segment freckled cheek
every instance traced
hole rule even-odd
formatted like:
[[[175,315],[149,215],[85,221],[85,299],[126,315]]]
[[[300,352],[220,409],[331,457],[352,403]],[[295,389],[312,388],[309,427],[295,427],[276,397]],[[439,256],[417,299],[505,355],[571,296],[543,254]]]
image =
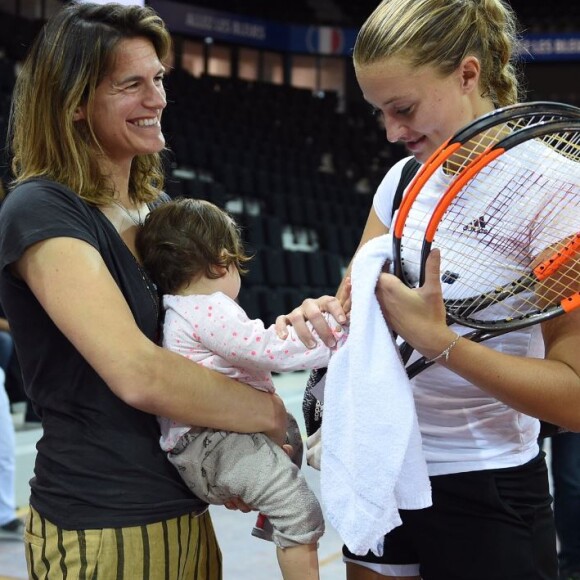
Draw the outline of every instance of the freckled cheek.
[[[442,133],[447,133],[449,122],[445,117],[445,116],[442,112],[444,104],[438,100],[433,102],[433,106],[424,111],[424,113],[421,118],[421,126],[420,131],[427,135]]]

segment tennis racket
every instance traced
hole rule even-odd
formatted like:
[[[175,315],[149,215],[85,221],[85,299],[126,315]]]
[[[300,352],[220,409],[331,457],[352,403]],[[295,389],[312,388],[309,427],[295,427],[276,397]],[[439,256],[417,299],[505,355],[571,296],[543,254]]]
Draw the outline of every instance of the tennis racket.
[[[419,282],[416,269],[406,264],[400,253],[401,239],[405,237],[409,246],[411,239],[420,244],[423,236],[423,228],[432,212],[437,201],[429,195],[431,189],[442,181],[448,185],[479,157],[505,137],[523,128],[555,120],[575,119],[580,120],[580,109],[568,104],[544,101],[512,105],[492,111],[467,125],[439,147],[419,170],[407,189],[393,222],[393,247],[395,275],[411,287],[416,286]],[[411,206],[413,206],[412,219],[408,219]]]
[[[409,273],[422,270],[428,249],[422,252],[425,227],[413,230],[406,221],[413,206],[413,218],[423,224],[428,223],[438,200],[423,200],[427,184],[438,177],[437,169],[445,167],[444,177],[450,183],[485,152],[506,137],[523,128],[561,119],[580,119],[580,109],[566,104],[547,102],[533,102],[504,107],[474,121],[462,129],[440,147],[420,169],[410,184],[394,219],[392,232],[394,241],[393,248],[395,273],[410,287],[420,284],[421,273],[416,276]],[[312,392],[323,388],[326,369],[317,369],[310,374],[303,402],[303,411],[308,435],[312,435],[319,427],[322,420],[323,404]],[[509,326],[500,330],[499,324],[492,329],[478,330],[472,333],[472,339],[481,341],[511,330]],[[411,378],[432,364],[422,357],[408,365],[407,370]],[[403,360],[406,364],[414,350],[410,345],[404,342],[401,348]],[[420,249],[414,258],[407,250],[413,245]],[[402,239],[406,242],[401,247]],[[450,324],[454,319],[448,318]]]
[[[442,265],[441,283],[448,321],[475,329],[463,336],[477,342],[548,320],[577,308],[580,302],[580,121],[559,121],[549,120],[511,132],[476,156],[454,177],[442,196],[435,200],[435,205],[426,223],[419,230],[421,240],[407,239],[402,228],[397,259],[402,263],[417,265],[420,272],[418,285],[423,281],[426,260],[432,247],[440,248]],[[422,357],[407,367],[408,375],[413,377],[433,363]],[[401,346],[405,363],[413,349],[405,343]],[[412,219],[416,200],[408,208],[407,220]],[[420,207],[419,212],[422,220],[424,209]]]

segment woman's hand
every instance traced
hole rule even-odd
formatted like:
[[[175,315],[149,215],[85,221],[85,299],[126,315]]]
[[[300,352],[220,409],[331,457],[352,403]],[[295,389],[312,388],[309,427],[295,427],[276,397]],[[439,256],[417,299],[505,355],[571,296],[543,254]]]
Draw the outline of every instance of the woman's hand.
[[[350,275],[347,275],[343,280],[337,292],[337,297],[340,301],[343,309],[346,314],[348,320],[352,305],[352,284]]]
[[[299,339],[309,348],[313,348],[316,344],[315,339],[306,322],[311,323],[314,330],[327,347],[334,347],[336,343],[332,330],[322,314],[329,313],[340,324],[346,323],[347,319],[345,311],[338,298],[326,295],[316,299],[306,298],[301,305],[288,314],[277,317],[275,324],[277,335],[284,340],[288,335],[288,324],[294,328]]]
[[[273,415],[275,419],[275,425],[269,430],[263,432],[268,437],[275,443],[284,449],[287,440],[288,418],[288,414],[282,399],[277,393],[271,393],[270,395],[273,406]]]
[[[227,501],[223,503],[225,507],[230,510],[238,510],[244,513],[247,513],[251,511],[256,511],[257,509],[245,503],[241,498],[236,496],[236,497],[231,498]],[[282,448],[287,455],[291,458],[293,452],[293,448],[290,444],[283,444]]]
[[[254,508],[245,503],[242,499],[238,497],[234,497],[224,503],[225,507],[230,510],[238,510],[244,513],[248,513],[251,511],[255,511],[256,508]]]
[[[455,334],[447,327],[445,310],[440,280],[440,257],[439,250],[433,250],[427,259],[424,284],[419,288],[409,288],[396,277],[390,274],[381,274],[377,285],[376,294],[386,321],[391,329],[398,335],[427,357],[436,356],[449,342],[449,336]]]

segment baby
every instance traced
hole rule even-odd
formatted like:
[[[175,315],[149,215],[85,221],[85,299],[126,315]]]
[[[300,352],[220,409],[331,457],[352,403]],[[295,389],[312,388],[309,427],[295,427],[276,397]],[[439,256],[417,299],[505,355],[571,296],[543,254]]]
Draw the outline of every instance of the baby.
[[[165,316],[163,328],[163,346],[207,367],[261,390],[275,392],[271,373],[326,367],[334,350],[319,341],[313,349],[306,348],[290,327],[287,339],[278,338],[274,325],[266,328],[261,320],[252,320],[236,302],[245,265],[250,258],[244,253],[239,228],[228,214],[213,204],[203,200],[181,199],[162,204],[151,211],[137,237],[137,247],[145,268],[162,293]],[[272,538],[277,547],[277,556],[284,580],[318,579],[317,542],[324,530],[324,523],[319,503],[298,468],[281,448],[261,433],[247,434],[220,431],[178,423],[160,416],[162,446],[188,486],[197,496],[213,504],[222,504],[236,496],[267,517],[273,528]],[[332,320],[338,347],[346,338],[346,332]]]

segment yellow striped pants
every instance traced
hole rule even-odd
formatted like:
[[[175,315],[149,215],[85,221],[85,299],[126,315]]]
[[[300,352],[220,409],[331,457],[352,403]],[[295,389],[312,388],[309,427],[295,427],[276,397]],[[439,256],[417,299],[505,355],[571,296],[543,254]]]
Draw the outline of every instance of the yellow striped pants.
[[[35,580],[222,580],[221,554],[208,510],[202,515],[190,514],[157,523],[135,527],[64,531],[50,522],[31,507],[26,524],[25,547],[29,578]]]

